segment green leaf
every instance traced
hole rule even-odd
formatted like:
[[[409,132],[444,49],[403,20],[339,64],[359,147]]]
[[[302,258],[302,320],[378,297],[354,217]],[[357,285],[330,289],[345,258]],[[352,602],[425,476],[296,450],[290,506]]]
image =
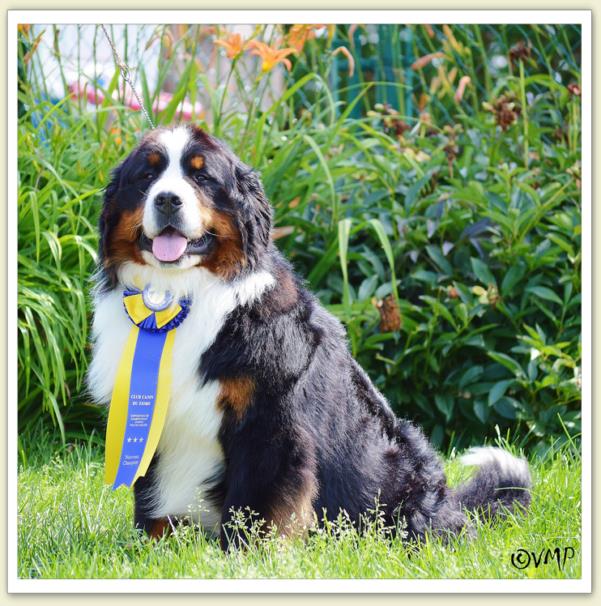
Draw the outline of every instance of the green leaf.
[[[428,283],[433,285],[437,283],[438,277],[437,273],[425,270],[419,269],[414,272],[411,275],[414,279],[420,281]]]
[[[348,277],[348,246],[350,231],[352,220],[347,218],[342,220],[338,224],[338,244],[341,268],[343,276],[343,303],[346,308],[350,307],[351,298]]]
[[[525,373],[518,362],[506,354],[499,352],[488,352],[489,357],[496,361],[511,371],[515,376],[520,377],[524,377]]]
[[[475,257],[471,257],[471,265],[475,275],[481,282],[487,286],[492,285],[496,287],[497,283],[493,275],[485,263],[481,260]]]
[[[556,244],[565,252],[572,258],[575,256],[575,252],[573,246],[567,242],[567,241],[556,234],[550,234],[546,237],[550,240]]]
[[[482,399],[475,400],[473,405],[473,409],[475,416],[479,419],[481,423],[485,424],[489,417],[490,409]]]
[[[303,139],[314,151],[323,170],[329,187],[331,200],[332,214],[332,220],[334,224],[338,221],[338,197],[331,172],[328,163],[323,155],[319,145],[316,142],[309,134],[303,135]]]
[[[434,262],[441,272],[450,277],[453,273],[453,269],[451,265],[447,259],[443,255],[438,246],[431,245],[427,245],[426,248],[427,253]]]
[[[517,264],[516,265],[512,265],[505,275],[502,281],[501,287],[501,291],[502,295],[506,297],[510,296],[513,292],[514,288],[524,276],[526,271],[525,265]]]
[[[514,379],[499,381],[494,385],[489,394],[488,402],[489,406],[493,406],[501,397],[503,397],[508,388],[514,383]]]
[[[190,78],[194,79],[197,70],[196,61],[189,61],[178,83],[177,88],[173,94],[172,98],[164,109],[159,115],[159,122],[166,125],[171,123],[180,104],[182,103],[186,96],[188,91],[188,85]]]
[[[364,300],[368,298],[373,294],[378,283],[378,276],[374,274],[363,281],[360,286],[357,295],[359,300]]]
[[[121,72],[117,67],[108,87],[104,92],[105,96],[98,111],[98,120],[99,130],[104,130],[104,125],[109,115],[107,108],[116,103],[112,96],[118,84]]]
[[[459,388],[463,389],[470,385],[482,376],[483,372],[483,366],[472,366],[464,373],[459,382]]]
[[[153,104],[149,89],[148,82],[145,69],[143,64],[139,64],[139,71],[140,79],[142,94],[144,105],[150,116],[153,117]]]
[[[563,305],[561,298],[549,288],[541,286],[528,286],[525,291],[533,294],[540,298]]]
[[[338,250],[338,240],[333,238],[331,244],[313,268],[307,277],[307,279],[312,286],[316,288],[324,277],[336,263],[336,254]]]
[[[444,438],[444,427],[438,423],[434,427],[430,435],[430,439],[432,443],[436,448],[440,448],[441,445]]]
[[[454,398],[448,394],[436,394],[434,397],[437,408],[444,414],[447,421],[451,419],[454,406]]]
[[[512,420],[516,419],[517,415],[517,411],[516,402],[513,398],[503,397],[494,404],[494,408],[499,414],[505,418]]]
[[[436,314],[441,316],[445,319],[455,328],[458,328],[455,320],[446,306],[439,301],[433,297],[424,295],[419,298],[428,303],[433,310]]]
[[[396,276],[394,262],[394,257],[391,244],[389,239],[380,220],[376,219],[370,219],[369,223],[377,234],[388,261],[391,272],[391,285],[394,298],[397,303],[399,299],[396,282]]]
[[[412,185],[408,188],[405,198],[404,205],[407,212],[411,210],[414,205],[417,198],[420,192],[424,187],[430,180],[430,175],[428,174],[417,181]]]

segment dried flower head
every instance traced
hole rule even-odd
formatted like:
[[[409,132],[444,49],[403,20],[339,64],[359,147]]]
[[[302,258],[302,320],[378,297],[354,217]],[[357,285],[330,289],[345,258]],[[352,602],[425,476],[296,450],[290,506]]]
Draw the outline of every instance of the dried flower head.
[[[516,121],[521,112],[521,108],[513,94],[509,93],[501,96],[492,103],[484,102],[482,107],[495,115],[496,122],[504,132]]]
[[[387,132],[395,134],[397,137],[401,137],[410,127],[406,122],[401,119],[398,111],[388,104],[379,104],[375,107],[380,111],[385,130]]]
[[[392,332],[400,330],[402,322],[402,319],[400,311],[396,301],[392,295],[388,295],[383,300],[379,300],[374,303],[380,314],[380,330],[383,332]]]
[[[419,114],[419,119],[420,123],[429,126],[433,125],[432,124],[432,119],[430,113],[424,111]]]
[[[569,92],[572,96],[581,96],[581,90],[578,84],[574,83],[570,83],[567,87],[567,88]]]
[[[444,147],[443,149],[447,157],[449,165],[452,165],[457,156],[459,152],[459,149],[454,140],[450,140]]]
[[[552,135],[555,140],[561,142],[567,142],[568,138],[567,132],[564,126],[559,126],[553,131]]]
[[[457,136],[462,130],[461,124],[458,124],[453,126],[449,125],[445,125],[442,132],[446,135],[447,139],[446,143],[443,149],[447,158],[450,176],[453,177],[453,167],[460,150],[457,144]]]
[[[509,60],[512,65],[519,61],[524,61],[530,57],[532,53],[530,47],[525,41],[520,41],[509,49]]]

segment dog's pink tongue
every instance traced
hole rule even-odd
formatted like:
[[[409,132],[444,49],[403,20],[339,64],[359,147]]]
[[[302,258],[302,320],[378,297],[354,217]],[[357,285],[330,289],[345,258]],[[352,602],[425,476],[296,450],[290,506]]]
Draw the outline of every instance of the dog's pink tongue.
[[[152,252],[157,259],[164,262],[173,262],[180,258],[183,254],[187,246],[187,239],[174,231],[169,233],[165,233],[155,237],[152,244]]]

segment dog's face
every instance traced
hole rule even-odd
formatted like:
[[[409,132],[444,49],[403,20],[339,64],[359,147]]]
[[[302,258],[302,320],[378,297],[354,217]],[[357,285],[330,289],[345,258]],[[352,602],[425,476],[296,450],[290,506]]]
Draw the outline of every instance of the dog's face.
[[[173,129],[157,129],[146,135],[138,146],[114,172],[112,180],[106,191],[100,222],[100,255],[105,270],[113,279],[121,263],[130,262],[152,266],[165,270],[182,271],[200,265],[226,279],[232,279],[241,272],[258,264],[269,243],[271,224],[271,209],[257,176],[223,144],[198,128],[184,126]]]

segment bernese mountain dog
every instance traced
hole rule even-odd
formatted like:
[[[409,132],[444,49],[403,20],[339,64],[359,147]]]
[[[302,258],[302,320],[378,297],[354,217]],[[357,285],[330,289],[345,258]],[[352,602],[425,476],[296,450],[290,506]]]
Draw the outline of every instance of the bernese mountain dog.
[[[237,509],[252,512],[263,525],[283,534],[296,533],[344,513],[356,525],[377,507],[389,527],[403,528],[411,539],[422,539],[426,533],[457,533],[469,525],[466,510],[484,510],[493,515],[530,502],[528,463],[499,448],[471,449],[463,462],[479,467],[470,481],[454,490],[448,486],[440,458],[418,427],[397,415],[350,354],[344,328],[307,289],[271,241],[272,211],[256,172],[241,162],[223,143],[195,126],[155,129],[144,136],[136,149],[115,169],[106,191],[100,219],[99,264],[94,292],[93,357],[88,375],[88,385],[96,402],[109,403],[122,349],[132,325],[123,310],[122,293],[137,275],[150,284],[192,301],[188,316],[175,333],[171,395],[164,428],[148,472],[135,482],[135,526],[156,537],[178,521],[189,520],[220,538],[224,550],[235,543],[228,529]]]

